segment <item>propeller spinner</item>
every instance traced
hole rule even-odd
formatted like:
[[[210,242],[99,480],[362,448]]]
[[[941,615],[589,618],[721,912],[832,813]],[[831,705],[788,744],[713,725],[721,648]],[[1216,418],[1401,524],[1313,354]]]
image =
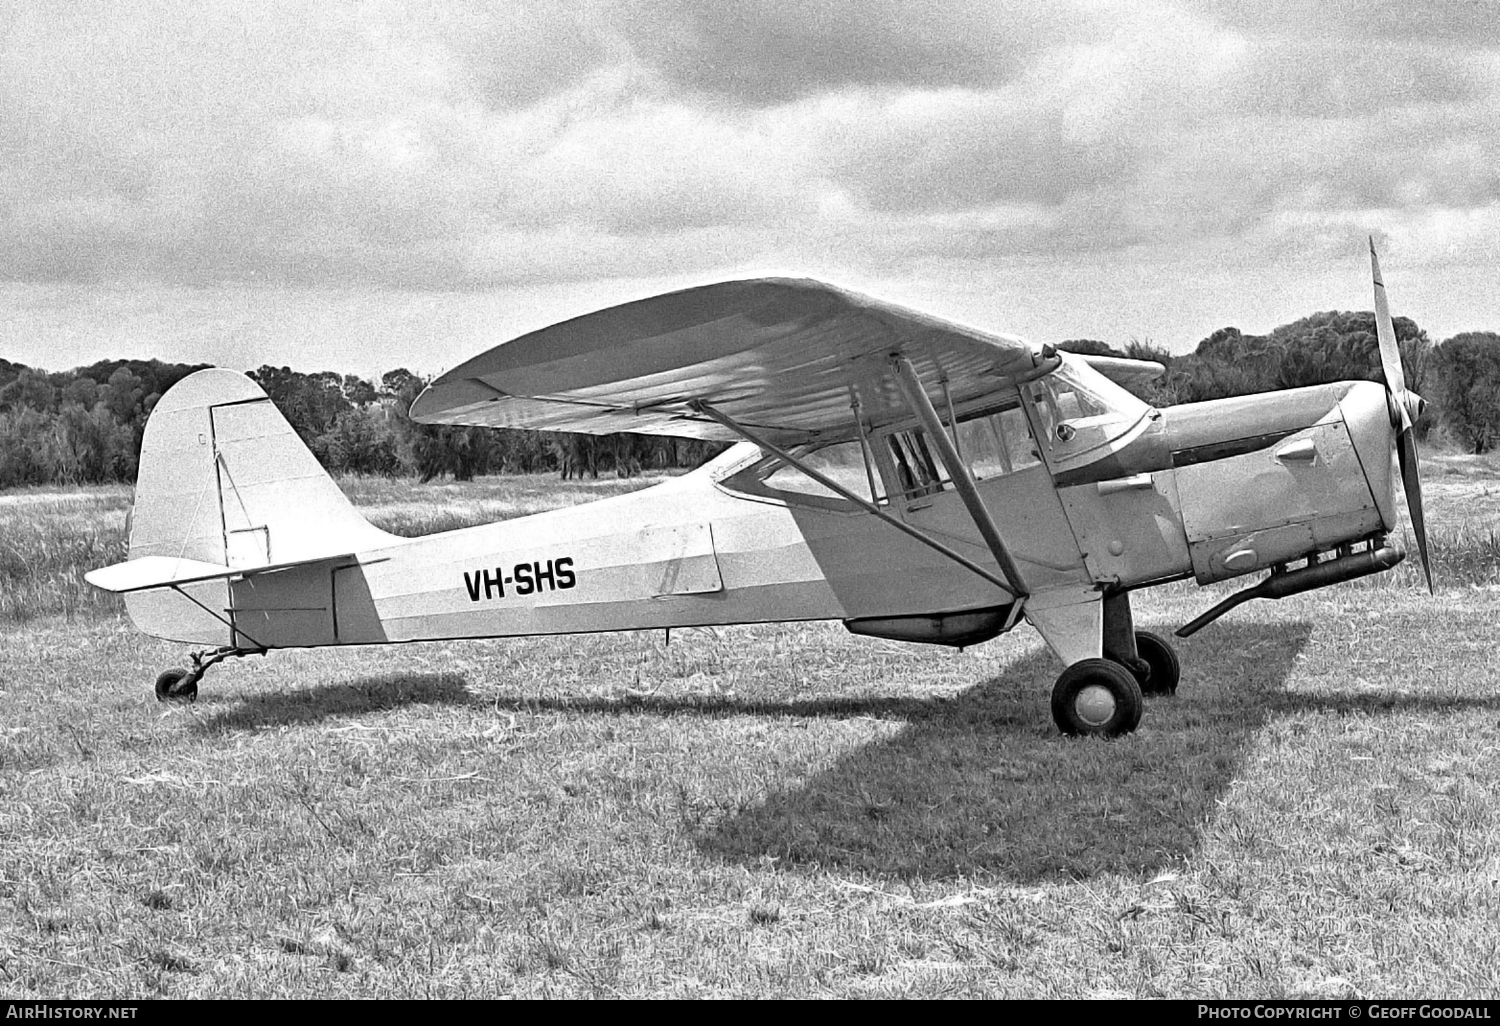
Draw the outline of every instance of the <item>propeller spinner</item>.
[[[1435,594],[1425,528],[1414,426],[1425,405],[1421,397],[1407,388],[1376,252],[1371,237],[1370,250],[1374,289],[1375,317],[1380,354],[1385,378],[1398,462],[1408,507],[1429,590]]]

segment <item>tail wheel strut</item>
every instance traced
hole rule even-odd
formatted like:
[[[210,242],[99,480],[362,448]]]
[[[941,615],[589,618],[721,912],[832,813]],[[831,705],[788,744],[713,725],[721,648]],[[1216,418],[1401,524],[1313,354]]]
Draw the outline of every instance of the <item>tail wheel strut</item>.
[[[191,667],[170,667],[157,677],[154,687],[155,696],[159,702],[191,703],[196,701],[199,682],[208,669],[226,658],[265,653],[266,649],[246,649],[231,647],[223,647],[218,649],[197,651],[190,654]]]

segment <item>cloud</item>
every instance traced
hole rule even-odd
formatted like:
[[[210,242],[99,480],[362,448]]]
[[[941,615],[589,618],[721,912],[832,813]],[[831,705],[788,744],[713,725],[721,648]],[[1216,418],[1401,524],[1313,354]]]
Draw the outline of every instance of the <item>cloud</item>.
[[[1431,261],[1473,259],[1500,198],[1500,155],[1491,121],[1500,100],[1500,30],[1472,4],[1060,2],[1042,4],[733,2],[708,6],[677,0],[559,3],[416,0],[233,2],[42,0],[18,7],[0,36],[0,277],[22,280],[303,283],[440,288],[726,269],[767,262],[898,269],[905,262],[1065,259],[1221,242],[1279,253],[1342,245],[1355,220],[1374,224]]]
[[[1198,0],[1193,6],[1197,12],[1222,24],[1257,36],[1304,39],[1317,38],[1342,42],[1350,49],[1368,40],[1386,40],[1403,43],[1451,43],[1464,48],[1500,46],[1500,23],[1495,19],[1493,5],[1485,0],[1426,0],[1420,4],[1402,0],[1277,0],[1273,3],[1248,4],[1234,0]]]
[[[847,87],[982,88],[1001,83],[1024,71],[1036,49],[1100,31],[1098,6],[1082,2],[1042,4],[975,3],[964,0],[868,0],[809,3],[798,0],[734,0],[708,5],[688,0],[642,0],[622,6],[612,21],[635,54],[672,84],[752,106],[774,105]]]

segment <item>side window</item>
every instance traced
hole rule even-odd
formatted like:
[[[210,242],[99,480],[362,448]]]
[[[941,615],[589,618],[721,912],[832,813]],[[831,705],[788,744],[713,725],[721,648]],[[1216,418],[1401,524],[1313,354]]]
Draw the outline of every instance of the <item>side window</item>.
[[[884,493],[872,495],[870,482],[873,475],[867,468],[862,444],[856,440],[825,447],[799,456],[807,465],[860,497],[873,502],[884,501]],[[829,499],[847,503],[845,499],[790,464],[783,463],[762,479],[763,485],[772,490]]]
[[[915,429],[906,431],[894,432],[886,437],[896,477],[897,487],[909,498],[921,497],[939,492],[950,483],[948,476],[930,448],[924,432]]]
[[[959,422],[959,442],[961,453],[967,461],[976,480],[985,480],[1036,465],[1041,462],[1023,411],[1017,405],[1007,409],[978,416]]]

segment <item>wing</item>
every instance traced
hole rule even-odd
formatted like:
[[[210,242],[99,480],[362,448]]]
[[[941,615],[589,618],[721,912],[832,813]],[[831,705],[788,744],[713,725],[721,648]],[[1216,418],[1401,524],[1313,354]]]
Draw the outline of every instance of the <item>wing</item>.
[[[537,429],[604,434],[623,431],[725,440],[738,437],[689,406],[701,399],[779,443],[853,435],[852,401],[857,397],[865,420],[875,425],[906,416],[888,361],[897,352],[910,359],[933,396],[941,396],[945,384],[955,406],[1049,372],[1058,362],[1051,351],[1011,336],[986,333],[811,280],[761,279],[724,282],[670,293],[603,310],[536,331],[496,347],[436,379],[414,402],[410,415],[419,422]]]

